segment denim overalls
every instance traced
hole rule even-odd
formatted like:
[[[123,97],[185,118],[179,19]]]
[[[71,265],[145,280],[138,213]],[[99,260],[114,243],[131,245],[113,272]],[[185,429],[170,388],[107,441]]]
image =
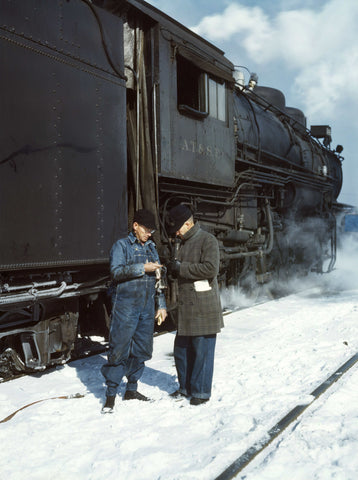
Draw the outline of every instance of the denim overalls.
[[[144,370],[144,361],[151,359],[153,347],[153,334],[155,309],[166,308],[165,298],[163,292],[156,296],[155,284],[156,280],[155,273],[144,273],[144,266],[146,262],[160,262],[154,242],[149,239],[143,246],[137,239],[134,234],[130,233],[127,238],[120,239],[113,245],[110,256],[110,265],[111,273],[115,283],[112,296],[112,309],[109,344],[108,363],[103,366],[101,371],[106,380],[107,388],[107,396],[116,395],[119,386],[124,375],[128,378],[127,390],[137,391],[137,383]]]

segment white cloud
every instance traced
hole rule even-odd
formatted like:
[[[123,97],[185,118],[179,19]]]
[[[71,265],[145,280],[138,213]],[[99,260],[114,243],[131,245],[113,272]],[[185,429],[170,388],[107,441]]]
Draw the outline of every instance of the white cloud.
[[[205,17],[193,30],[215,43],[220,42],[221,47],[225,49],[225,42],[230,44],[231,52],[233,44],[237,46],[238,59],[229,58],[235,63],[239,58],[242,51],[259,67],[268,68],[274,62],[293,73],[295,78],[293,88],[305,109],[307,115],[318,113],[328,116],[332,116],[340,102],[344,102],[348,94],[352,105],[358,106],[358,39],[358,2],[354,0],[328,0],[320,10],[308,9],[281,10],[271,17],[260,7],[246,7],[236,2],[231,3],[222,13]]]
[[[316,115],[324,113],[328,117],[333,119],[342,108],[346,109],[346,115],[355,114],[355,110],[358,106],[358,93],[357,89],[358,81],[358,49],[352,46],[346,49],[345,54],[340,57],[336,56],[318,61],[309,68],[304,68],[297,74],[294,85],[295,92],[304,100],[309,115]],[[356,125],[358,129],[358,121]]]
[[[192,28],[197,34],[210,37],[213,41],[230,39],[233,35],[242,34],[248,36],[256,34],[260,36],[261,40],[265,40],[266,35],[270,35],[270,29],[269,20],[260,7],[246,7],[236,3],[232,3],[225,9],[223,13],[204,17],[202,21],[197,26]]]

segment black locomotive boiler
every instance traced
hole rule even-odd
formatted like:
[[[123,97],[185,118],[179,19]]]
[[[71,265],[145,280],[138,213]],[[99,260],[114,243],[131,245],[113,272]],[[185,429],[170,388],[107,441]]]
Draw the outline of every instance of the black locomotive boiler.
[[[218,237],[221,253],[221,285],[265,281],[299,272],[332,270],[335,261],[336,241],[334,212],[342,183],[341,148],[331,149],[331,132],[329,126],[306,127],[306,119],[301,111],[286,106],[283,94],[276,89],[258,86],[254,75],[246,86],[222,51],[142,0],[91,1],[87,0],[26,0],[0,0],[1,112],[0,320],[0,374],[7,376],[11,370],[35,371],[68,360],[79,336],[94,334],[105,335],[110,307],[106,293],[109,283],[108,259],[110,247],[118,237],[126,235],[134,209],[144,207],[155,211],[159,228],[155,238],[163,260],[174,253],[175,245],[166,232],[167,211],[175,204],[184,203],[191,207],[202,226]],[[168,304],[175,308],[175,285],[169,281]]]

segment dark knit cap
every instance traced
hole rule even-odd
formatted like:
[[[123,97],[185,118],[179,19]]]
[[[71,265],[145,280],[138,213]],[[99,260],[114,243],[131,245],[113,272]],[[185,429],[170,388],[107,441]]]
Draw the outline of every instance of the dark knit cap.
[[[155,218],[153,213],[146,209],[140,209],[134,213],[133,222],[137,222],[138,224],[143,226],[152,230],[156,229]]]
[[[180,204],[169,211],[168,226],[168,230],[169,234],[172,234],[179,230],[182,226],[193,214],[189,208],[184,205]]]

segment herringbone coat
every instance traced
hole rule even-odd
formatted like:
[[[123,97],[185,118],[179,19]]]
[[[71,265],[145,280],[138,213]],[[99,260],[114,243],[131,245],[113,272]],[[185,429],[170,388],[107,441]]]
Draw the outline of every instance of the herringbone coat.
[[[178,255],[178,259],[181,263],[178,279],[179,300],[178,301],[178,323],[177,327],[178,335],[193,336],[199,336],[218,333],[224,325],[217,280],[220,259],[218,242],[213,235],[201,229],[197,222],[184,236]],[[202,291],[197,291],[193,283],[199,280],[208,280],[210,290]]]

